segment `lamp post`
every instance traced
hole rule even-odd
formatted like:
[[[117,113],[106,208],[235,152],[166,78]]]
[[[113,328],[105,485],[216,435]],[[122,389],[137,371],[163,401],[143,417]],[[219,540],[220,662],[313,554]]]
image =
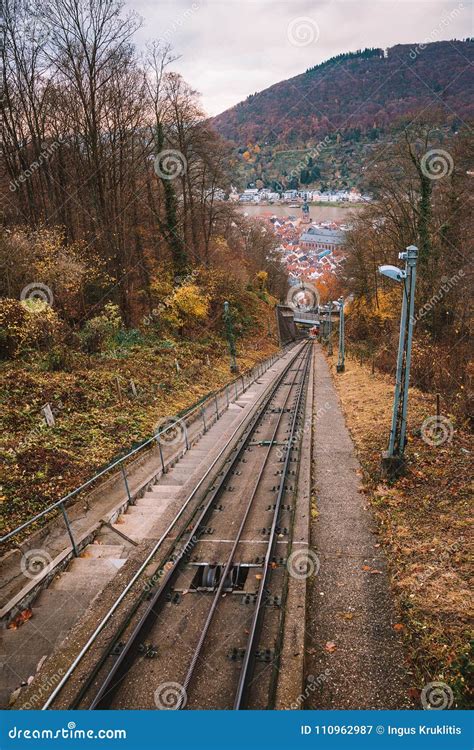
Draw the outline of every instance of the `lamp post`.
[[[228,301],[224,301],[224,318],[231,362],[230,366],[230,370],[233,374],[238,372],[238,368],[236,360],[236,354],[235,339],[233,331],[232,323],[229,305]]]
[[[338,361],[336,367],[336,372],[344,372],[345,368],[345,332],[344,309],[344,298],[341,296],[338,301],[339,303],[339,338],[338,357]]]
[[[382,466],[386,474],[395,475],[399,472],[403,464],[404,452],[406,441],[406,423],[413,329],[414,319],[414,306],[418,249],[415,245],[407,246],[406,251],[399,253],[399,258],[405,261],[405,269],[401,270],[395,266],[385,265],[379,267],[379,272],[397,282],[403,281],[403,290],[398,353],[397,357],[396,378],[391,426],[388,450],[382,455]]]
[[[330,357],[333,353],[332,338],[332,302],[333,301],[329,302],[328,321],[328,345],[327,352]]]

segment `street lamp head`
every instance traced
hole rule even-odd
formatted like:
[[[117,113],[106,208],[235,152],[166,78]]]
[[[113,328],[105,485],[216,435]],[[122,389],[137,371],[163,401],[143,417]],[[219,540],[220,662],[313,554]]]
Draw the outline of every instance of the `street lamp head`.
[[[418,254],[418,249],[415,245],[407,246],[406,250],[399,253],[399,259],[407,261],[411,264],[416,261]]]
[[[391,279],[398,282],[406,277],[406,272],[398,267],[391,265],[383,265],[378,268],[379,273],[386,276]]]

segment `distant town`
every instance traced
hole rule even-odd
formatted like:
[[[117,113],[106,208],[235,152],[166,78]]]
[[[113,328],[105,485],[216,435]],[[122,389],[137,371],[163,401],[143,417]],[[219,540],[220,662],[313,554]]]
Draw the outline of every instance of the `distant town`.
[[[249,188],[240,193],[233,187],[228,199],[233,202],[246,204],[259,204],[290,203],[294,202],[299,207],[303,202],[312,203],[333,203],[338,204],[351,203],[349,204],[370,202],[370,196],[362,194],[354,188],[349,190],[341,190],[330,192],[321,192],[317,190],[301,190],[291,189],[278,192],[264,188]]]
[[[268,212],[268,216],[264,214],[257,218],[273,230],[279,240],[279,244],[276,249],[282,262],[285,266],[288,273],[290,285],[302,279],[315,280],[328,273],[335,273],[345,257],[346,233],[350,228],[350,224],[339,222],[311,222],[308,213],[303,213],[303,217],[290,215],[286,218],[278,217]]]

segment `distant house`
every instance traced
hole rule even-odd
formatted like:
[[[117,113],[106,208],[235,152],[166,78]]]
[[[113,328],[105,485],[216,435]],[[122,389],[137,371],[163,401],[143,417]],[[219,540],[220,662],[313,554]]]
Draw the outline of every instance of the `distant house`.
[[[248,203],[253,202],[259,202],[260,198],[258,189],[246,189],[240,196],[240,202]]]
[[[303,250],[309,250],[316,251],[342,249],[345,244],[345,235],[343,231],[339,229],[335,229],[324,227],[318,227],[312,226],[300,236],[300,245]]]

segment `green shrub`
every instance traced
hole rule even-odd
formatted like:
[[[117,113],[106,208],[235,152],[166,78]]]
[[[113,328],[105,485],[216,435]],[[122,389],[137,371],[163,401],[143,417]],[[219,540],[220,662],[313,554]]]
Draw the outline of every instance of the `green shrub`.
[[[87,321],[80,333],[81,343],[84,350],[88,353],[92,354],[101,351],[108,342],[109,344],[121,328],[122,322],[118,306],[112,303],[107,303],[104,308],[101,314]]]
[[[124,348],[128,348],[134,346],[142,344],[144,340],[141,332],[137,329],[121,329],[113,336],[113,341],[114,345]]]

